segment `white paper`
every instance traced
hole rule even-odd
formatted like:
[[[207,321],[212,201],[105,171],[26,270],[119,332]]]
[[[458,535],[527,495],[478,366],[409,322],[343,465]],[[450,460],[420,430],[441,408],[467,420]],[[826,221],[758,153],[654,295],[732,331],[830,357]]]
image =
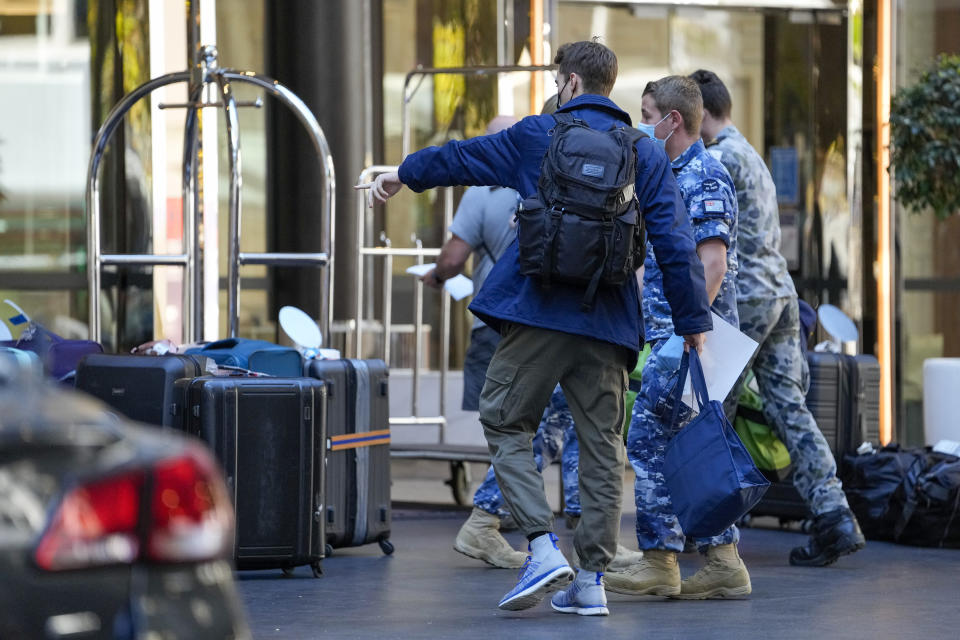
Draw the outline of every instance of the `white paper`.
[[[474,289],[472,280],[460,274],[453,278],[449,279],[444,282],[444,289],[450,294],[453,299],[458,301],[472,294]]]
[[[470,295],[474,292],[472,280],[461,274],[449,279],[444,282],[444,288],[454,299],[458,301]],[[428,264],[415,265],[408,268],[405,272],[418,277],[422,277],[428,273],[436,267],[436,263],[426,263]]]
[[[722,403],[734,386],[758,347],[758,343],[712,311],[713,329],[706,334],[706,341],[700,356],[708,391],[709,398]],[[690,378],[688,373],[683,392],[682,401],[697,411],[692,395]],[[682,348],[682,338],[674,336],[670,340],[679,340]],[[666,343],[662,349],[667,347]]]
[[[407,273],[420,277],[424,276],[436,267],[436,263],[428,263],[424,264],[413,265],[406,270]]]

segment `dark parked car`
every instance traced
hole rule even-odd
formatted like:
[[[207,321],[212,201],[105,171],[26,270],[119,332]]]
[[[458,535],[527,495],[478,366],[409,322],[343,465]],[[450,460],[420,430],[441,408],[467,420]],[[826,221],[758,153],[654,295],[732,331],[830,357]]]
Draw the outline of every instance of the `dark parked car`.
[[[170,638],[246,638],[250,636],[235,588],[231,562],[234,516],[222,477],[212,457],[200,443],[171,432],[127,422],[91,398],[30,378],[12,383],[0,373],[0,638]]]

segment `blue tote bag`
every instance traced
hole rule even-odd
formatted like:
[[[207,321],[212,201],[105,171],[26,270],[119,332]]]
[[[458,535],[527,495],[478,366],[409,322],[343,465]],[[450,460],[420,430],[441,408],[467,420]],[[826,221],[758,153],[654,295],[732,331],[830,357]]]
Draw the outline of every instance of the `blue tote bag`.
[[[673,396],[674,406],[672,424],[676,425],[686,373],[689,369],[695,400],[700,409],[699,414],[670,441],[666,450],[663,471],[677,517],[685,534],[694,537],[708,537],[720,534],[757,504],[770,484],[757,468],[724,413],[720,402],[709,399],[701,363],[695,349],[683,354],[680,369],[680,378]]]

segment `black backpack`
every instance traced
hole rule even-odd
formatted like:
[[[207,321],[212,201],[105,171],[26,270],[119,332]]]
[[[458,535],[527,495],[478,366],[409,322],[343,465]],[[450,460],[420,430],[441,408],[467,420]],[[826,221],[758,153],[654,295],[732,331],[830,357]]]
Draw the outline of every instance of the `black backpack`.
[[[567,113],[556,113],[556,126],[550,132],[552,140],[542,162],[537,195],[522,201],[517,216],[520,270],[523,275],[535,277],[547,288],[554,281],[586,286],[581,308],[585,311],[591,309],[598,286],[615,286],[623,284],[642,265],[645,255],[645,237],[642,217],[635,193],[637,155],[634,144],[646,135],[631,127],[623,126],[604,131],[592,129],[583,121]]]

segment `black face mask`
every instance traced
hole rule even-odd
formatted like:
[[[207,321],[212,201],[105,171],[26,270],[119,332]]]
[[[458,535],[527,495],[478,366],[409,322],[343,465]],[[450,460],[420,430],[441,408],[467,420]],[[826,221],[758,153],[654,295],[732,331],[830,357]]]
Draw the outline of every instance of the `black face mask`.
[[[569,82],[569,77],[568,75],[568,79],[564,84],[558,91],[557,98],[557,108],[558,110],[561,106],[561,97],[562,92],[565,88]]]

